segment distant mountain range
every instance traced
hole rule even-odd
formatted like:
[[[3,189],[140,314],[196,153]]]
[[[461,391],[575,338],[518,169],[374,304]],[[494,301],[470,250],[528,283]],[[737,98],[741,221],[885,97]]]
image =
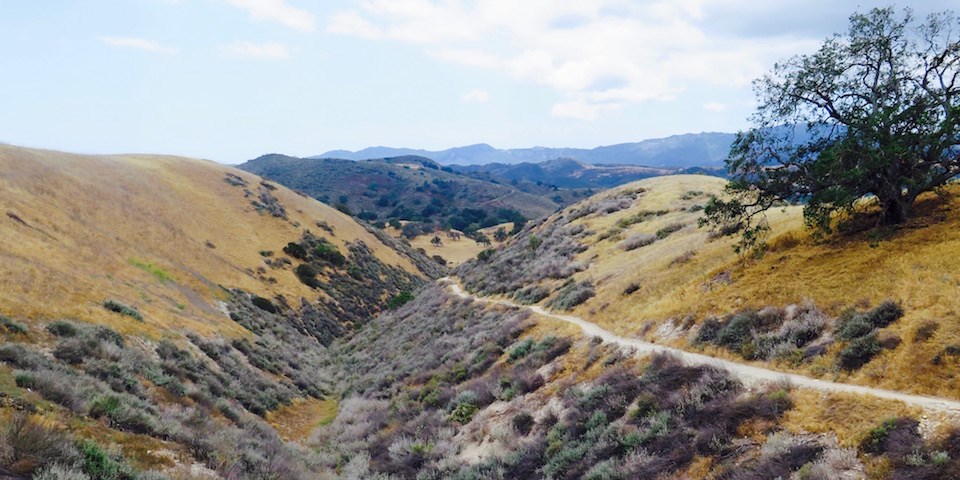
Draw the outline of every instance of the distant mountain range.
[[[588,149],[539,147],[512,149],[498,149],[486,144],[479,144],[436,151],[418,149],[383,147],[370,147],[358,151],[336,150],[326,152],[313,158],[336,158],[352,160],[362,160],[374,158],[386,158],[413,155],[429,158],[443,165],[482,165],[494,163],[507,164],[532,163],[536,164],[558,159],[569,159],[588,164],[640,165],[655,168],[682,169],[696,167],[721,168],[736,134],[711,133],[686,134]]]

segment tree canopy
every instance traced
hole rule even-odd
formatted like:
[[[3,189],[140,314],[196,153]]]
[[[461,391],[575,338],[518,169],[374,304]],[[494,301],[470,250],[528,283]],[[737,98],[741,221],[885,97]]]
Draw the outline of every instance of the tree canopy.
[[[860,200],[873,197],[881,210],[879,224],[894,225],[909,219],[916,196],[941,187],[960,172],[960,27],[953,12],[941,12],[917,21],[908,9],[900,12],[887,8],[851,15],[848,33],[828,38],[815,53],[797,56],[775,65],[770,72],[753,83],[759,106],[751,118],[752,129],[738,134],[726,162],[731,177],[727,199],[712,199],[705,209],[704,222],[728,231],[741,230],[744,235],[741,247],[752,245],[767,228],[764,211],[784,203],[803,203],[805,224],[820,232],[831,232],[831,220],[837,212],[853,213]]]

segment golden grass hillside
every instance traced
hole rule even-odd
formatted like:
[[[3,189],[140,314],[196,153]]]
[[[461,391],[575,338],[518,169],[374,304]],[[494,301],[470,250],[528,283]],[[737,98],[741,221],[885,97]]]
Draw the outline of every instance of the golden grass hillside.
[[[841,371],[827,360],[811,363],[779,362],[773,367],[827,378],[906,391],[960,398],[960,381],[956,374],[960,356],[960,255],[960,187],[948,186],[945,196],[927,195],[918,202],[916,219],[892,232],[875,230],[868,219],[858,232],[839,234],[822,242],[813,240],[803,226],[799,206],[767,212],[772,227],[769,250],[760,259],[738,257],[731,248],[737,236],[714,238],[696,223],[710,194],[721,194],[725,180],[703,176],[666,176],[635,182],[598,195],[558,212],[530,234],[548,231],[550,224],[567,222],[577,241],[587,247],[571,259],[582,266],[570,279],[594,284],[595,295],[570,311],[613,331],[685,348],[694,348],[691,335],[704,319],[713,316],[721,317],[745,310],[811,303],[833,318],[850,307],[865,310],[889,299],[902,305],[904,316],[876,334],[890,344],[864,367],[854,372]],[[569,279],[547,278],[539,282],[545,291],[557,292]],[[742,356],[709,346],[706,353],[743,361]],[[841,348],[834,344],[828,353],[831,360]],[[553,296],[538,301],[548,307]]]
[[[430,234],[420,235],[408,241],[413,248],[422,249],[429,257],[438,256],[444,259],[448,266],[454,267],[474,258],[485,249],[497,246],[504,242],[496,241],[495,234],[498,228],[502,228],[509,233],[513,228],[513,222],[503,224],[478,230],[489,238],[491,246],[483,245],[455,230],[451,231],[440,231]],[[398,229],[388,226],[385,231],[397,238],[402,238],[402,232]],[[432,240],[434,236],[440,237],[441,245],[433,245]]]
[[[257,271],[265,264],[260,252],[278,252],[289,242],[298,240],[306,229],[325,237],[346,254],[345,243],[362,239],[382,262],[419,274],[412,261],[382,243],[351,218],[323,204],[276,185],[264,184],[254,175],[212,162],[172,157],[140,155],[88,156],[0,145],[0,278],[0,314],[30,322],[39,320],[70,319],[109,325],[120,332],[164,336],[164,332],[194,331],[203,334],[244,335],[244,331],[217,307],[225,288],[238,288],[269,298],[279,294],[296,301],[303,297],[314,301],[319,294],[299,282],[291,272]],[[143,314],[144,323],[103,309],[102,303],[109,298],[136,307]],[[286,219],[258,210],[253,203],[264,192],[285,209]],[[247,186],[228,184],[227,175]],[[331,234],[318,225],[318,221],[332,230]]]

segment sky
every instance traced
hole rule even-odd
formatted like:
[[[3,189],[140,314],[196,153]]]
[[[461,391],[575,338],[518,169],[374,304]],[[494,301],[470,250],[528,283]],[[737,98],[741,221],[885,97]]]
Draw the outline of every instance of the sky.
[[[960,0],[929,0],[897,3],[865,0],[482,0],[3,0],[0,22],[0,143],[88,153],[166,153],[236,164],[269,152],[309,157],[330,150],[384,146],[437,149],[480,143],[506,148],[541,146],[586,148],[703,131],[734,132],[748,127],[747,118],[755,107],[751,81],[769,70],[776,61],[813,51],[832,33],[846,31],[849,14],[878,6],[912,7],[916,15],[948,9],[960,10]]]

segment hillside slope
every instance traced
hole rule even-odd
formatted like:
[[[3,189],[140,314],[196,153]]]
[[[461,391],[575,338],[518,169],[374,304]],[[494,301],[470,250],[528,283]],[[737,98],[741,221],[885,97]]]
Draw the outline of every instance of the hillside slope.
[[[520,182],[539,183],[555,185],[561,188],[609,188],[646,178],[676,173],[673,169],[625,165],[592,165],[569,159],[562,158],[538,163],[527,163],[511,164],[493,163],[480,165],[454,166],[454,170],[482,178],[487,177],[516,183]]]
[[[378,231],[371,231],[335,209],[244,172],[211,162],[171,157],[138,155],[92,156],[0,146],[0,331],[0,475],[28,475],[54,465],[80,469],[92,478],[137,478],[132,471],[161,470],[177,478],[303,478],[303,470],[294,446],[277,435],[308,429],[336,412],[337,398],[328,367],[327,346],[397,305],[445,269],[424,255]]]
[[[467,287],[476,293],[500,295],[558,310],[568,310],[618,333],[744,362],[753,362],[823,378],[949,398],[960,398],[960,381],[955,375],[960,349],[960,298],[957,281],[960,262],[952,252],[960,248],[958,187],[948,187],[946,197],[929,196],[921,200],[918,219],[896,231],[871,230],[869,207],[860,225],[850,224],[845,233],[825,241],[815,241],[803,230],[797,206],[768,212],[773,230],[769,249],[761,259],[736,257],[731,248],[734,236],[714,238],[696,224],[708,195],[721,193],[723,179],[693,176],[651,178],[609,191],[564,209],[513,240],[484,261],[474,262],[458,269]]]
[[[546,196],[535,195],[523,192],[509,185],[480,180],[444,170],[428,159],[415,156],[357,161],[327,158],[319,159],[303,159],[279,155],[267,155],[242,164],[240,168],[273,180],[331,204],[343,203],[353,213],[368,220],[412,220],[437,223],[445,226],[453,220],[453,228],[464,230],[471,222],[473,215],[462,214],[465,209],[482,210],[490,220],[483,227],[514,220],[500,214],[500,210],[507,209],[518,212],[527,218],[541,218],[556,210],[558,204]]]
[[[416,275],[424,275],[409,258],[382,244],[375,236],[347,216],[327,206],[280,187],[262,183],[258,177],[213,163],[158,156],[83,156],[2,146],[0,152],[0,202],[4,209],[0,234],[0,274],[7,280],[0,294],[5,315],[32,318],[79,318],[98,323],[117,323],[118,317],[99,305],[108,298],[138,306],[147,319],[140,327],[153,331],[185,327],[200,332],[240,333],[216,307],[219,287],[242,289],[266,297],[285,295],[293,299],[316,296],[290,272],[260,271],[265,265],[263,252],[279,252],[288,242],[298,241],[306,230],[326,236],[333,245],[346,252],[348,243],[363,241],[382,262]],[[272,196],[283,211],[280,217],[254,204]],[[240,186],[227,183],[229,177],[246,183]]]

